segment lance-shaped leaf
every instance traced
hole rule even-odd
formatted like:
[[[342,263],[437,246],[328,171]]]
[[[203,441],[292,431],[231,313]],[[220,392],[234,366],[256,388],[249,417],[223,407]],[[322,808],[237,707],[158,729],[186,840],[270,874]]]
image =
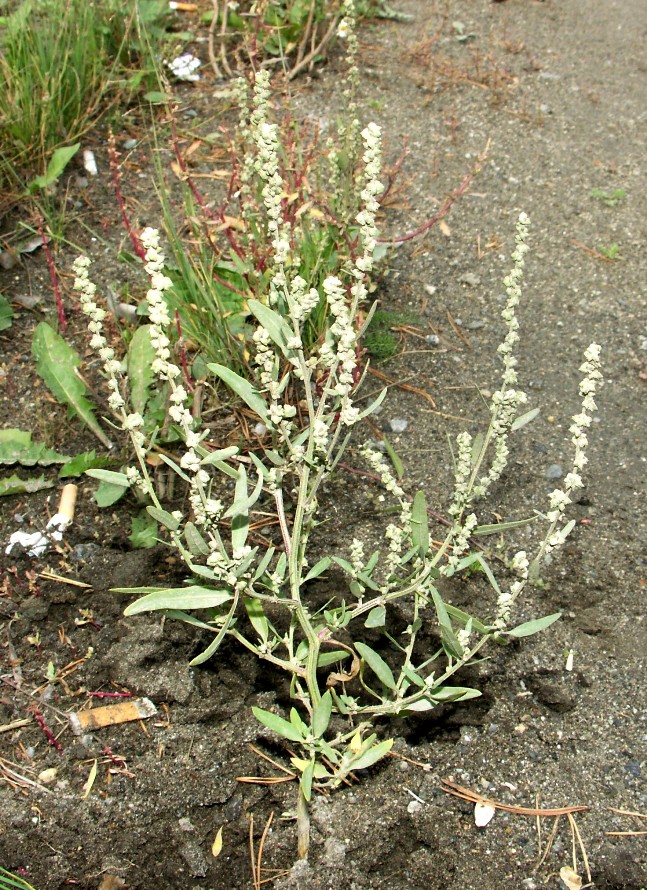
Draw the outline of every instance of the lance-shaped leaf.
[[[60,147],[54,151],[44,174],[36,177],[30,182],[26,190],[26,194],[33,194],[39,190],[43,190],[54,184],[62,174],[70,161],[78,151],[80,147],[80,143],[72,145]]]
[[[266,305],[254,299],[250,299],[247,303],[250,310],[257,319],[262,327],[267,331],[271,339],[279,348],[286,357],[288,356],[290,351],[287,346],[289,339],[294,336],[293,332],[285,320],[276,312]]]
[[[180,520],[167,511],[153,506],[148,506],[146,509],[150,516],[170,531],[176,531],[180,524]]]
[[[201,664],[208,660],[217,651],[230,628],[235,624],[235,613],[238,603],[239,596],[237,592],[234,596],[232,604],[217,635],[205,650],[189,662],[189,666],[196,666]]]
[[[67,406],[69,413],[77,416],[93,432],[106,448],[110,449],[112,444],[99,425],[94,415],[93,408],[87,397],[87,388],[76,372],[81,360],[75,350],[45,322],[41,322],[35,330],[32,342],[32,353],[36,361],[37,371],[58,402]]]
[[[217,607],[231,600],[233,595],[228,591],[212,589],[200,586],[195,585],[179,588],[155,588],[147,587],[130,589],[126,588],[113,588],[114,592],[130,594],[146,593],[124,610],[124,615],[128,616],[146,612],[170,609],[181,610],[204,609]]]
[[[436,589],[432,588],[432,596],[436,610],[441,633],[441,640],[445,649],[452,655],[458,658],[462,657],[463,649],[455,634],[445,605],[440,595]]]
[[[561,613],[558,612],[544,617],[526,622],[509,631],[505,631],[506,635],[518,638],[529,636],[537,633],[545,629],[561,618]]]
[[[251,408],[266,425],[270,424],[266,403],[258,391],[253,387],[249,381],[241,377],[229,368],[216,363],[209,363],[207,366],[210,372],[218,377],[240,398]]]
[[[192,556],[200,555],[205,556],[209,555],[210,549],[203,537],[193,522],[187,522],[184,530],[184,534],[187,546]]]
[[[387,663],[382,659],[380,655],[364,643],[355,642],[355,648],[366,663],[377,676],[384,686],[394,691],[396,687],[395,679],[391,670]]]
[[[430,697],[437,702],[454,702],[465,701],[473,698],[480,697],[482,693],[478,690],[465,687],[440,686],[430,691]]]
[[[156,379],[152,367],[156,354],[150,339],[151,325],[142,325],[134,333],[128,351],[127,364],[130,395],[133,411],[143,415],[149,398],[149,391]]]
[[[303,583],[315,579],[325,572],[330,566],[332,561],[330,557],[326,556],[320,559],[311,569],[303,580]]]
[[[312,792],[312,784],[314,773],[315,762],[312,758],[303,771],[300,781],[300,785],[303,796],[308,803],[311,800]]]
[[[257,707],[252,707],[252,712],[258,721],[281,737],[294,742],[304,742],[304,736],[289,722],[277,715]]]
[[[267,618],[265,616],[262,603],[258,598],[252,597],[246,597],[244,600],[244,605],[248,615],[250,622],[260,637],[263,643],[266,643],[268,639],[269,625]]]
[[[316,738],[322,737],[328,728],[332,713],[332,694],[328,689],[313,711],[312,726],[313,733]]]
[[[390,751],[393,745],[393,739],[389,739],[373,745],[366,750],[362,751],[357,757],[353,758],[351,765],[351,770],[364,769],[371,766],[386,756]],[[371,736],[372,740],[376,736]]]
[[[427,508],[424,492],[418,491],[414,497],[413,503],[411,520],[412,532],[412,543],[422,557],[426,556],[430,545]]]
[[[246,542],[249,528],[249,523],[248,510],[244,507],[248,500],[247,487],[247,477],[244,465],[241,465],[238,470],[234,496],[234,502],[232,506],[233,514],[231,525],[231,533],[232,549],[235,553],[244,547]]]

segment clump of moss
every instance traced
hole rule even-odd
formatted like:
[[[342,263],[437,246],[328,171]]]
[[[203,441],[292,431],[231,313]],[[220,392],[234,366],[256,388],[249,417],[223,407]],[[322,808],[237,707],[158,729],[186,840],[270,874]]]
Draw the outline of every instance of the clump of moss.
[[[398,334],[393,332],[393,328],[403,324],[414,324],[419,323],[419,319],[414,316],[407,314],[390,312],[386,310],[377,310],[374,314],[367,330],[362,339],[362,343],[369,356],[378,362],[385,361],[397,354],[400,341]]]

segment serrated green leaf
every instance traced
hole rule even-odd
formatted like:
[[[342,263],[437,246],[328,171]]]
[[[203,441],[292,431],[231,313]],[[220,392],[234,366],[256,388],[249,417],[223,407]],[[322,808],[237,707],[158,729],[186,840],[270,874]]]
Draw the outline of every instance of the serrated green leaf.
[[[218,377],[240,398],[251,408],[266,425],[270,424],[269,416],[267,412],[267,406],[264,400],[257,390],[253,387],[249,381],[241,377],[229,368],[216,363],[209,363],[207,366],[210,372]]]
[[[369,767],[385,757],[390,751],[393,745],[393,739],[388,739],[374,745],[357,757],[353,759],[350,768],[351,770],[364,769]]]
[[[129,536],[129,540],[134,549],[148,549],[154,547],[157,542],[158,528],[157,523],[144,509],[131,519],[131,533]]]
[[[369,613],[364,626],[368,628],[375,628],[382,627],[385,625],[386,613],[386,607],[382,605],[372,609]]]
[[[75,477],[85,474],[88,470],[93,469],[103,468],[111,463],[111,459],[104,455],[98,455],[95,449],[75,456],[64,465],[59,472],[59,479]]]
[[[54,151],[46,170],[45,174],[37,177],[28,184],[27,191],[28,194],[33,194],[39,190],[43,190],[54,184],[62,174],[70,161],[78,151],[80,147],[80,143],[70,146],[66,146],[59,148]]]
[[[411,519],[412,533],[412,543],[422,557],[426,556],[429,549],[430,544],[427,507],[424,493],[420,489],[414,496]]]
[[[364,643],[355,642],[355,648],[366,663],[376,675],[385,687],[395,691],[396,687],[395,679],[391,670],[387,663],[382,659],[380,655]]]
[[[252,712],[258,721],[281,737],[285,738],[290,741],[299,742],[303,742],[304,738],[296,729],[293,725],[279,716],[254,706]]]
[[[145,417],[145,410],[149,397],[149,390],[156,380],[152,367],[156,355],[155,350],[151,342],[150,334],[152,329],[151,325],[142,325],[135,331],[128,350],[127,363],[128,380],[130,391],[130,398],[133,410]]]
[[[19,463],[24,466],[33,466],[37,464],[42,466],[69,461],[69,456],[61,454],[41,443],[32,442],[31,432],[13,428],[0,430],[0,464],[8,464]]]
[[[124,615],[129,616],[146,612],[169,609],[180,610],[205,609],[217,607],[232,600],[232,594],[224,590],[216,590],[195,585],[177,588],[113,588],[114,592],[131,594],[146,593],[124,610]]]
[[[32,342],[32,353],[36,361],[37,372],[57,400],[67,406],[69,412],[77,417],[93,432],[106,448],[110,449],[112,445],[95,418],[92,406],[86,396],[87,388],[75,372],[80,363],[79,355],[45,322],[41,322],[35,330]]]
[[[537,633],[547,628],[561,618],[561,611],[544,617],[526,622],[509,631],[505,631],[506,635],[518,638],[529,636]]]
[[[6,479],[0,479],[0,496],[5,496],[17,494],[31,493],[53,487],[55,483],[45,479],[44,474],[37,478],[27,479],[22,479],[16,473]]]
[[[332,714],[332,694],[328,689],[314,709],[312,720],[312,730],[315,737],[318,738],[322,737],[328,728]]]

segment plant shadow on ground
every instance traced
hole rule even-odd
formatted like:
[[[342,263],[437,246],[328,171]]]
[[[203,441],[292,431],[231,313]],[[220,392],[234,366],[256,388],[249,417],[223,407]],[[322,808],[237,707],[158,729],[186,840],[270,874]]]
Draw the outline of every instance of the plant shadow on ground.
[[[273,882],[276,888],[463,890],[559,886],[558,870],[570,862],[570,834],[561,827],[548,860],[536,873],[537,839],[533,820],[500,812],[484,830],[475,828],[472,806],[442,793],[439,780],[447,777],[504,802],[526,805],[588,804],[592,810],[578,818],[597,889],[638,890],[647,882],[647,864],[640,836],[609,837],[605,832],[638,830],[641,823],[607,808],[645,813],[644,709],[645,597],[643,423],[635,412],[645,391],[644,302],[636,285],[647,273],[634,233],[639,230],[639,99],[636,40],[590,2],[477,4],[450,2],[451,19],[464,22],[467,33],[500,35],[514,26],[541,67],[527,71],[519,53],[509,60],[519,79],[511,98],[531,110],[529,122],[485,101],[483,88],[458,81],[431,97],[424,89],[425,66],[404,66],[398,54],[419,41],[418,27],[378,25],[362,38],[367,87],[393,140],[409,135],[412,166],[421,174],[397,225],[420,217],[439,181],[428,173],[438,168],[448,183],[493,135],[490,159],[473,191],[448,221],[450,235],[432,234],[414,254],[396,253],[380,297],[388,310],[421,316],[442,339],[433,347],[412,340],[385,370],[397,380],[435,381],[436,412],[413,393],[393,392],[384,416],[408,418],[410,426],[395,441],[412,489],[424,482],[429,504],[446,505],[451,469],[444,438],[462,428],[451,419],[461,414],[476,424],[480,405],[474,389],[492,387],[492,353],[498,342],[499,280],[506,270],[502,247],[518,209],[532,212],[535,232],[522,317],[522,378],[543,414],[514,448],[514,464],[501,484],[504,508],[526,506],[555,486],[544,474],[569,460],[561,448],[572,407],[564,395],[564,365],[593,337],[604,344],[606,377],[586,494],[574,508],[579,527],[561,562],[524,607],[526,617],[562,608],[565,618],[541,637],[491,654],[473,683],[487,692],[484,699],[396,729],[396,752],[412,761],[390,758],[347,788],[314,802],[311,864]],[[253,887],[248,845],[250,812],[257,846],[268,813],[276,818],[264,845],[263,868],[289,869],[296,846],[293,822],[277,818],[294,806],[294,784],[240,784],[236,777],[279,774],[247,746],[250,742],[284,765],[289,758],[250,716],[251,705],[269,708],[277,699],[263,666],[231,649],[217,665],[188,669],[199,642],[189,629],[148,618],[125,620],[111,588],[168,581],[179,568],[166,550],[129,551],[127,509],[102,514],[91,503],[92,484],[82,483],[76,521],[65,540],[65,552],[40,561],[2,556],[5,583],[1,600],[4,660],[0,724],[31,720],[1,735],[0,863],[15,871],[23,868],[39,890],[59,890],[74,881],[83,888]],[[3,426],[25,425],[53,446],[94,446],[48,399],[25,358],[33,319],[25,312],[3,340]],[[60,712],[80,709],[89,692],[124,692],[150,697],[159,712],[150,720],[105,728],[91,741],[73,736]],[[356,478],[340,471],[327,490],[330,543],[343,545],[356,508]],[[56,507],[42,493],[3,500],[0,538],[4,542],[19,521],[41,523]],[[4,294],[48,292],[47,268],[38,257],[3,277]],[[298,94],[302,113],[325,116],[332,68]],[[580,249],[618,240],[626,259],[606,264]],[[26,576],[45,565],[90,585],[91,589]],[[105,236],[120,242],[108,187],[97,216],[106,221]],[[614,209],[589,198],[593,187],[611,193],[622,186],[628,197]],[[63,749],[52,747],[28,708],[35,702]],[[155,203],[149,179],[141,179],[138,199],[151,217]],[[427,27],[427,3],[403,0],[402,7]],[[45,688],[48,661],[60,676],[45,702],[32,694]],[[442,50],[460,66],[463,47],[452,34]],[[598,46],[620,60],[614,70],[600,71]],[[210,848],[223,825],[223,852],[215,860]],[[95,758],[99,771],[88,796],[82,796]],[[641,18],[640,2],[625,0],[625,14]],[[185,92],[186,109],[201,108],[198,95]],[[572,34],[581,33],[585,17],[587,39],[573,48]],[[58,772],[52,785],[39,778],[50,767]],[[477,582],[460,593],[479,599]],[[573,671],[564,670],[570,649],[574,650]]]

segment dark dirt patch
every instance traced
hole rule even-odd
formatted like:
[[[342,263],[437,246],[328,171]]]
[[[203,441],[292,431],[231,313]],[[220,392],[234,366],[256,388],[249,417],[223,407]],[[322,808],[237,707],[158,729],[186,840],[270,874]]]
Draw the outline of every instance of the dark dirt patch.
[[[416,177],[389,225],[400,233],[425,220],[491,139],[490,154],[476,183],[447,220],[450,229],[397,249],[380,295],[384,308],[420,318],[422,335],[438,335],[438,346],[405,334],[402,355],[381,370],[430,391],[438,410],[409,392],[394,392],[379,421],[403,417],[410,425],[393,439],[412,491],[421,484],[439,512],[447,506],[452,471],[446,441],[466,425],[475,430],[485,417],[478,391],[495,387],[494,354],[502,333],[499,311],[516,215],[525,209],[533,223],[522,319],[520,376],[541,416],[517,438],[510,469],[491,502],[505,520],[545,504],[551,465],[569,469],[569,418],[577,409],[578,358],[591,341],[602,343],[606,383],[592,436],[587,487],[572,513],[579,523],[564,554],[520,608],[519,620],[562,609],[565,617],[541,636],[493,654],[477,671],[484,699],[410,723],[394,724],[395,750],[426,768],[392,758],[356,785],[314,802],[312,859],[273,884],[277,888],[464,890],[559,886],[558,870],[570,862],[570,834],[563,822],[549,857],[536,873],[537,837],[533,820],[500,812],[485,830],[475,828],[471,806],[440,792],[440,778],[449,778],[507,803],[525,806],[589,805],[591,811],[577,817],[597,889],[638,890],[647,884],[644,837],[610,837],[605,832],[646,827],[607,808],[647,812],[645,694],[645,378],[646,368],[644,156],[647,12],[642,0],[567,0],[449,1],[444,29],[439,3],[403,0],[397,5],[415,16],[412,25],[375,24],[364,29],[362,52],[366,113],[384,127],[391,159],[405,136],[410,141],[407,167]],[[77,519],[65,542],[90,545],[85,563],[75,563],[69,551],[36,563],[3,557],[7,593],[0,598],[4,666],[0,725],[24,719],[35,702],[63,748],[56,752],[35,722],[0,734],[3,765],[34,781],[47,767],[58,770],[55,782],[42,791],[5,772],[0,803],[0,865],[25,870],[39,890],[98,886],[110,874],[137,890],[250,887],[249,814],[254,813],[256,842],[269,811],[277,815],[265,846],[264,867],[288,869],[296,856],[294,824],[277,818],[294,807],[294,785],[241,785],[235,777],[274,772],[246,746],[265,737],[250,712],[251,705],[269,706],[285,693],[283,682],[233,648],[199,670],[186,667],[201,642],[189,629],[147,618],[125,620],[111,587],[153,582],[175,572],[166,551],[128,552],[126,515],[93,510],[90,484],[82,482]],[[32,318],[25,314],[0,341],[3,354],[2,420],[59,447],[94,446],[39,387],[27,357]],[[64,714],[85,704],[88,692],[126,690],[154,700],[158,717],[75,739]],[[326,545],[344,547],[362,486],[342,474],[331,485]],[[296,108],[325,124],[337,111],[335,64],[298,92]],[[57,504],[38,495],[4,499],[0,521],[3,542],[18,520],[39,526]],[[5,295],[48,291],[46,263],[34,256],[0,282]],[[25,572],[45,565],[93,585],[89,590],[36,579],[32,591]],[[121,239],[107,183],[95,224],[115,243]],[[140,223],[154,222],[152,187],[147,176],[139,180]],[[477,609],[484,595],[477,581],[455,591],[459,600]],[[594,188],[628,193],[616,208],[590,197]],[[59,671],[88,653],[60,683],[47,687],[48,661]],[[202,108],[211,98],[208,90],[182,93],[186,107]],[[590,251],[617,242],[623,259],[610,263]],[[108,271],[115,246],[99,247],[80,237],[84,247],[100,253]],[[224,824],[224,848],[219,860],[211,857],[211,843]],[[89,797],[81,796],[95,757],[100,769]],[[568,650],[574,649],[574,670],[564,670]],[[265,749],[283,757],[270,738]]]

